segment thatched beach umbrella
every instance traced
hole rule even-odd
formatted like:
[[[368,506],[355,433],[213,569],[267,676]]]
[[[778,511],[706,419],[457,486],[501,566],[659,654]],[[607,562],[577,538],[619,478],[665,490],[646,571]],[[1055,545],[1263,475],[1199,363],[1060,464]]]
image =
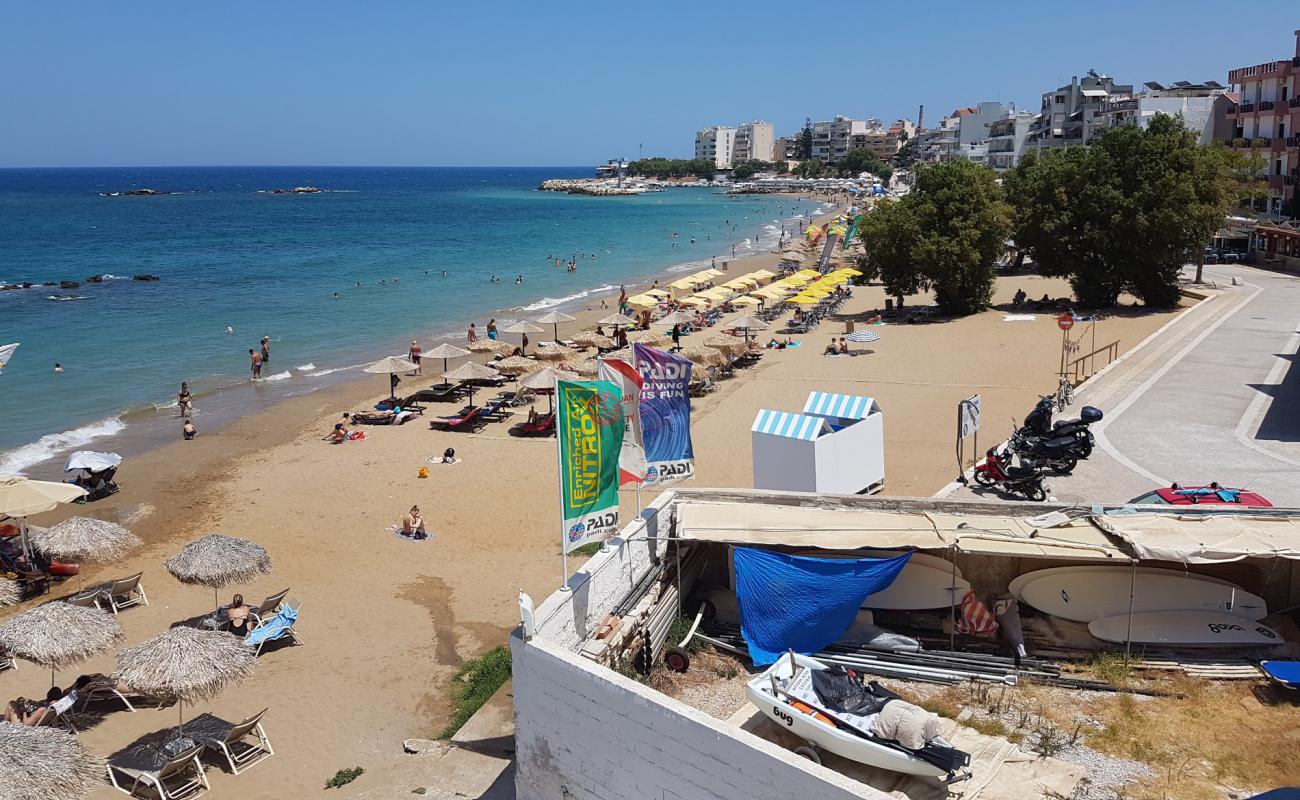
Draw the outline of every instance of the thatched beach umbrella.
[[[475,386],[474,381],[499,379],[500,375],[498,371],[490,367],[473,362],[467,362],[456,369],[443,374],[443,379],[460,381],[464,387],[469,390],[469,401],[472,406]]]
[[[622,327],[634,325],[636,321],[629,317],[620,313],[616,313],[597,321],[602,325],[612,325],[618,327]]]
[[[101,782],[104,772],[103,761],[87,752],[72,734],[50,727],[31,727],[0,721],[0,784],[5,800],[77,800],[84,797]]]
[[[19,600],[20,593],[16,581],[10,580],[0,577],[0,607],[16,604]]]
[[[390,397],[395,400],[395,393],[396,381],[392,380],[391,376],[400,373],[413,372],[417,370],[419,366],[406,359],[395,356],[389,356],[363,368],[363,372],[374,374],[390,374]]]
[[[148,696],[177,698],[183,722],[183,703],[214,698],[228,685],[246,679],[252,672],[257,660],[255,649],[244,644],[242,639],[224,632],[205,630],[178,625],[157,636],[122,650],[117,656],[119,680]]]
[[[481,338],[471,343],[467,346],[471,352],[480,353],[490,353],[504,355],[508,355],[513,352],[516,346],[503,341],[485,338]]]
[[[745,348],[745,342],[735,337],[724,334],[718,334],[708,338],[703,342],[706,346],[721,350],[729,354],[743,351]]]
[[[500,372],[513,375],[521,374],[535,371],[542,368],[536,360],[519,356],[511,356],[499,361],[494,362],[491,366]]]
[[[594,358],[590,358],[585,360],[567,365],[569,370],[584,378],[588,378],[597,376],[599,372],[599,359]]]
[[[606,349],[615,346],[614,340],[607,336],[590,331],[582,331],[572,336],[571,339],[574,343]]]
[[[670,326],[692,322],[696,317],[692,314],[681,311],[675,311],[656,321],[654,324]]]
[[[694,346],[682,350],[680,355],[690,360],[694,363],[701,366],[721,366],[726,364],[726,357],[718,350],[713,348],[701,346]]]
[[[575,317],[558,311],[552,311],[536,319],[537,322],[543,324],[553,324],[554,340],[559,342],[558,331],[558,323],[575,321]]]
[[[548,343],[537,348],[534,355],[540,359],[560,361],[573,356],[574,352],[572,349],[557,343]]]
[[[426,358],[438,358],[444,360],[444,373],[448,368],[448,359],[457,358],[470,355],[471,351],[459,347],[445,342],[430,350],[422,355]]]
[[[142,544],[141,540],[121,525],[96,518],[74,516],[32,535],[32,544],[37,551],[48,556],[75,561],[110,561],[118,559]]]
[[[265,548],[247,539],[215,534],[210,534],[187,545],[178,553],[165,561],[164,565],[171,574],[183,583],[213,587],[214,605],[218,608],[217,590],[229,585],[248,582],[260,575],[271,572],[271,559]]]
[[[574,372],[548,367],[520,379],[520,385],[531,390],[548,392],[550,414],[554,412],[554,403],[553,394],[557,381],[570,381],[578,379],[579,375]]]
[[[640,331],[634,333],[629,337],[633,343],[650,347],[661,348],[671,345],[672,339],[665,334],[648,331]]]
[[[96,607],[78,606],[55,600],[10,618],[0,626],[0,648],[13,655],[51,668],[51,684],[54,684],[54,671],[79,663],[114,645],[123,635],[121,626],[113,615]]]

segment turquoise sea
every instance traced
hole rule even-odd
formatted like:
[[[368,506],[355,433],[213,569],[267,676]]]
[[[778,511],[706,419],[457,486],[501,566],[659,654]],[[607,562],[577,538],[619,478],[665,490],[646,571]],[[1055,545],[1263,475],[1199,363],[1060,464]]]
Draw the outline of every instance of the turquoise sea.
[[[152,168],[0,170],[0,284],[31,282],[34,288],[0,292],[0,344],[22,342],[0,380],[0,473],[51,474],[72,449],[138,450],[180,427],[171,404],[182,379],[195,391],[199,430],[209,430],[254,408],[358,374],[357,366],[388,354],[404,353],[413,337],[428,349],[444,339],[463,344],[466,324],[536,317],[550,308],[582,307],[617,298],[618,288],[672,270],[687,271],[730,258],[772,248],[784,224],[789,229],[816,204],[786,197],[726,195],[720,188],[680,188],[633,197],[595,198],[537,192],[542,179],[590,176],[589,168],[294,168]],[[248,379],[248,351],[265,335],[272,339],[272,359],[256,387]],[[156,196],[104,196],[143,187],[171,193]],[[273,194],[270,189],[320,186],[320,194]],[[557,268],[551,259],[576,257],[577,271]],[[39,285],[66,280],[81,282],[74,290]],[[156,283],[130,280],[136,274],[158,275]]]

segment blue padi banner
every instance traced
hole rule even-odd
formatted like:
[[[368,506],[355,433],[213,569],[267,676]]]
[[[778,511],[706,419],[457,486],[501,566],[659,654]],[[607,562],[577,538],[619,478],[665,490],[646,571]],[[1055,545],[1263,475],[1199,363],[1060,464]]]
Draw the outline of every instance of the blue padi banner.
[[[693,449],[690,432],[690,404],[689,387],[693,362],[680,356],[639,344],[633,344],[635,365],[643,380],[640,405],[641,424],[647,468],[644,486],[665,485],[693,477]]]

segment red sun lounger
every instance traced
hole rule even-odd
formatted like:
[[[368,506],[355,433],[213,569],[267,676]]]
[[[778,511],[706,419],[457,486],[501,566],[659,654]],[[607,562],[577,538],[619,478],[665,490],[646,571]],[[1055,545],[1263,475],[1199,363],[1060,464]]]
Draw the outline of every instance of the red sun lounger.
[[[441,417],[430,422],[430,427],[435,429],[456,430],[468,430],[479,420],[480,407],[471,407],[455,417]]]

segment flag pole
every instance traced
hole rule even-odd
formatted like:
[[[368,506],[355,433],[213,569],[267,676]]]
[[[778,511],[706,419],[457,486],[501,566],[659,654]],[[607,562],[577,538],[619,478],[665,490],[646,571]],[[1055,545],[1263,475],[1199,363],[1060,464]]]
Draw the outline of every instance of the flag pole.
[[[561,529],[562,578],[560,592],[570,591],[567,582],[568,577],[567,556],[567,536],[564,527],[564,491],[562,447],[562,430],[559,417],[565,406],[560,387],[561,381],[556,381],[554,392],[556,403],[556,428],[557,482],[559,490]]]

